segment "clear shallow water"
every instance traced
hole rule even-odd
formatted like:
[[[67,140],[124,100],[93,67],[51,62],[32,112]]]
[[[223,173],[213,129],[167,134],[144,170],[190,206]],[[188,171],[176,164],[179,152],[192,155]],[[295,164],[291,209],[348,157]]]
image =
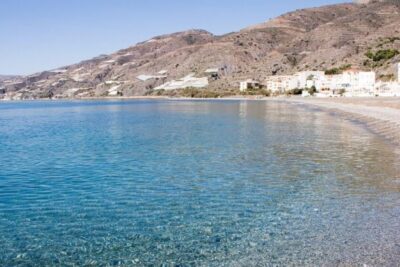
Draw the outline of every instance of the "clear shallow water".
[[[77,102],[34,102],[0,103],[0,266],[91,265],[222,266],[303,265],[396,265],[400,260],[400,158],[394,147],[375,136],[362,127],[320,111],[278,102],[202,101],[95,101]]]

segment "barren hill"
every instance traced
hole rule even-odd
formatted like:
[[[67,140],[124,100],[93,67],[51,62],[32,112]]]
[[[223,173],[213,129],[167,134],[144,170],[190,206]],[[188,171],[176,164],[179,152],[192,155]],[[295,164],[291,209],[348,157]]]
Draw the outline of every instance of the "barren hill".
[[[0,82],[4,81],[5,80],[11,80],[21,78],[20,76],[10,75],[0,75]]]
[[[288,74],[303,70],[325,70],[349,64],[362,68],[376,70],[381,77],[390,77],[394,72],[393,63],[400,61],[400,55],[395,54],[383,60],[374,60],[374,53],[381,51],[400,50],[400,1],[369,1],[369,3],[354,3],[334,5],[294,11],[257,25],[251,26],[240,31],[221,36],[216,36],[204,30],[193,30],[156,37],[147,41],[109,55],[105,55],[73,65],[28,76],[15,81],[0,82],[0,87],[5,88],[3,96],[11,98],[71,97],[108,96],[113,89],[117,90],[119,95],[129,96],[149,94],[154,88],[172,79],[182,78],[192,72],[199,77],[204,76],[204,70],[217,67],[220,71],[220,79],[210,82],[209,87],[214,90],[225,90],[237,88],[240,80],[251,78],[262,80],[271,75]],[[138,79],[139,75],[152,76],[152,78]]]

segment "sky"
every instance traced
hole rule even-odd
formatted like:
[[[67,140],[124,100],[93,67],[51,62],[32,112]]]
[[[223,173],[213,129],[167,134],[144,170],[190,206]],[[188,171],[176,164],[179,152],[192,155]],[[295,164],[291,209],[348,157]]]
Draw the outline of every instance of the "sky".
[[[146,40],[158,35],[191,29],[204,29],[218,35],[240,30],[245,27],[262,22],[287,12],[302,8],[312,7],[345,2],[344,0],[195,0],[47,0],[0,0],[0,74],[26,75],[41,71],[48,70],[71,64],[103,54],[108,54]]]

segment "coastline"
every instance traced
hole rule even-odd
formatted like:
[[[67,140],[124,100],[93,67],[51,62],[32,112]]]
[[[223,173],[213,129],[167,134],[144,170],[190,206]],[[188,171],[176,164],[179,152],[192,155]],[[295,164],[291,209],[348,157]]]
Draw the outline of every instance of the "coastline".
[[[57,99],[12,100],[7,100],[1,99],[0,102],[43,101],[83,101],[108,100],[112,101],[121,100],[158,100],[181,101],[271,101],[275,101],[299,105],[304,105],[317,108],[331,112],[348,120],[362,123],[371,132],[380,136],[400,147],[400,98],[394,97],[337,98],[308,98],[292,96],[288,97],[283,96],[277,97],[247,96],[233,96],[217,98],[201,98],[179,97],[157,96],[123,96],[121,97],[97,97]]]
[[[400,98],[329,98],[325,99],[313,98],[290,98],[282,100],[285,102],[300,105],[306,105],[328,111],[343,117],[345,119],[350,121],[362,123],[369,130],[373,133],[389,141],[400,148]]]
[[[253,96],[243,96],[237,95],[239,96],[231,96],[216,98],[207,98],[185,97],[180,97],[158,96],[132,96],[110,97],[93,97],[71,98],[56,98],[48,99],[50,98],[27,99],[21,99],[16,100],[12,99],[0,99],[0,103],[3,102],[12,102],[35,101],[84,101],[89,100],[87,101],[94,100],[102,101],[113,100],[169,100],[180,101],[178,100],[187,101],[196,101],[219,100],[223,101],[224,100],[241,100],[245,101],[249,100],[256,100],[260,101],[270,100],[285,99],[287,97],[275,97]]]

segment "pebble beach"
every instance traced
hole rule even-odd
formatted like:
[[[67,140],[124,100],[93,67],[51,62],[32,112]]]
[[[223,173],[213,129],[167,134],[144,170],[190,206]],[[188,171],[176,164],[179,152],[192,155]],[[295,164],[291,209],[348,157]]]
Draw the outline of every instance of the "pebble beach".
[[[292,98],[284,100],[293,103],[309,105],[328,110],[340,114],[346,119],[363,123],[370,130],[374,133],[379,135],[396,144],[396,145],[400,145],[400,98],[329,98],[325,99],[317,98]]]

